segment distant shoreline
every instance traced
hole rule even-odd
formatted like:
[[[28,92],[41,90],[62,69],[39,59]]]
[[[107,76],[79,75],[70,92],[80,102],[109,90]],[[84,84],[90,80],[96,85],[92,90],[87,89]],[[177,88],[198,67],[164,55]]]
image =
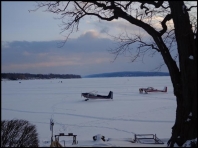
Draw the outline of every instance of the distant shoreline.
[[[17,80],[22,80],[37,79],[56,79],[54,78],[62,79],[66,79],[81,78],[81,76],[80,75],[68,74],[37,74],[21,73],[1,73],[1,79]]]
[[[129,71],[125,72],[116,72],[108,73],[94,74],[85,76],[82,78],[97,78],[112,77],[139,77],[154,76],[169,76],[171,75],[167,72],[150,72],[134,71],[131,72]]]
[[[1,79],[14,80],[22,80],[39,79],[66,79],[83,78],[102,78],[119,77],[140,77],[157,76],[169,76],[171,75],[167,72],[151,72],[133,71],[126,71],[124,72],[117,72],[105,73],[95,74],[83,76],[72,74],[38,74],[20,73],[2,73],[1,75]]]

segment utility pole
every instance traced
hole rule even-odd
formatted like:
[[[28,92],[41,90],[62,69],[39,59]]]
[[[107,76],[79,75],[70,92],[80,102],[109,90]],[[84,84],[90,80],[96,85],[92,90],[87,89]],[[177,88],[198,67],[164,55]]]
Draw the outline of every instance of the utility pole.
[[[50,131],[52,131],[51,140],[51,144],[53,141],[53,126],[54,124],[53,119],[50,119]]]

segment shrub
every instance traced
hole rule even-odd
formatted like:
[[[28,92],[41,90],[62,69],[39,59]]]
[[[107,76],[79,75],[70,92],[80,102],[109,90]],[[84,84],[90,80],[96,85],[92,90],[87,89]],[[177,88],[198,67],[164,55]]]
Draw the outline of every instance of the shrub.
[[[38,147],[39,140],[38,139],[38,133],[37,133],[35,125],[30,124],[28,121],[24,120],[19,120],[16,119],[12,120],[5,120],[1,121],[1,147]]]

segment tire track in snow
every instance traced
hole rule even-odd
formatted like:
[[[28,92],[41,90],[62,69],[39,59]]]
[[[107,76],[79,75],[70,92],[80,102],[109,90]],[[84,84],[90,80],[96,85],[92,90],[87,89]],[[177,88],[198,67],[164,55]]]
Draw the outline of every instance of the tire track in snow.
[[[132,92],[130,93],[114,93],[114,95],[123,96],[129,96],[133,97],[137,96],[140,97],[141,96],[143,98],[148,98],[152,100],[160,99],[164,100],[162,99],[166,100],[175,101],[175,99],[173,98],[169,98],[169,96],[167,97],[164,95],[166,95],[166,93],[161,93],[162,94],[165,96],[165,97],[162,98],[161,95],[160,97],[158,96],[153,96],[153,93],[144,94],[140,94]],[[131,99],[131,101],[134,101],[134,99]],[[160,93],[156,93],[159,95],[160,95]],[[138,99],[136,100],[141,100],[139,99]]]
[[[96,126],[88,125],[90,126],[84,125],[70,124],[65,124],[57,122],[55,123],[58,124],[62,126],[65,125],[63,126],[68,126],[81,127],[85,127],[89,128],[90,127],[101,128],[105,129],[103,128],[107,129],[119,131],[131,134],[136,134],[136,133],[121,129],[115,128],[104,126]]]
[[[154,122],[170,123],[174,123],[174,121],[157,120],[145,120],[137,119],[139,120],[135,119],[131,119],[115,118],[107,118],[101,117],[89,116],[85,115],[73,114],[69,113],[53,112],[41,112],[29,111],[19,110],[4,108],[1,109],[4,110],[18,112],[26,113],[41,114],[48,114],[52,115],[52,114],[54,115],[55,114],[57,115],[72,116],[84,118],[98,119],[103,120],[119,121],[127,121],[132,122],[130,121],[137,122],[152,122],[156,123]]]
[[[136,133],[129,131],[121,129],[115,128],[104,126],[95,126],[89,125],[91,126],[84,125],[70,124],[64,124],[59,122],[55,122],[56,125],[59,125],[63,127],[68,128],[67,126],[71,126],[72,128],[72,126],[76,128],[76,127],[91,128],[92,127],[105,129],[114,130],[121,132],[119,131],[131,134],[134,134],[135,136]],[[49,123],[47,122],[37,122],[39,121],[35,122],[36,121],[31,121],[32,123],[36,123],[49,125]]]

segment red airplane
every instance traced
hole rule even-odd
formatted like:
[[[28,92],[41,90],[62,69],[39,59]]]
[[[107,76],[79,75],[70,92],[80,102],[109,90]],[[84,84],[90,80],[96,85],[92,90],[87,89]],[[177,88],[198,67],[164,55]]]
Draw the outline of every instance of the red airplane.
[[[167,87],[165,86],[163,90],[154,89],[153,87],[143,88],[139,88],[139,92],[142,93],[146,92],[145,93],[147,94],[149,92],[167,92]]]

